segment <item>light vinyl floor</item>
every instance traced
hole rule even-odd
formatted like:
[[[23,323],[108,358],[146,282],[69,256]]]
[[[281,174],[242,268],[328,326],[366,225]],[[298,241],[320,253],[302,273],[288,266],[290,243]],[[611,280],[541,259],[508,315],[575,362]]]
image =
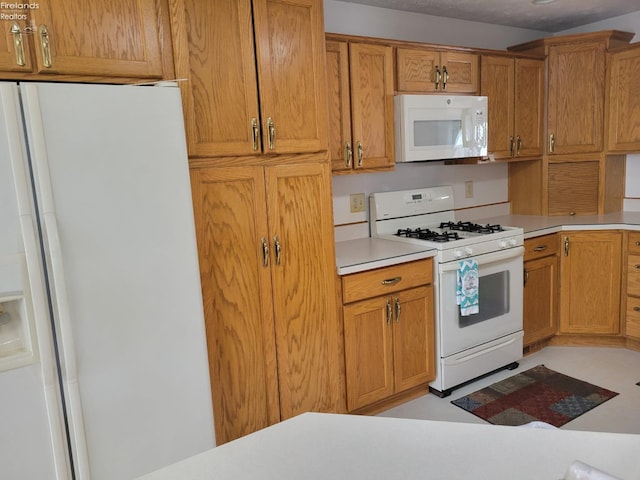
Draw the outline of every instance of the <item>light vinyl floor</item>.
[[[519,367],[513,371],[504,370],[478,380],[452,392],[449,397],[440,398],[432,394],[428,394],[383,412],[378,416],[474,423],[486,423],[485,421],[450,403],[453,400],[540,364],[556,371],[617,392],[619,395],[564,425],[561,429],[574,430],[640,434],[640,386],[636,385],[640,380],[640,352],[619,348],[597,347],[584,347],[546,347],[539,351],[524,357],[519,363]]]

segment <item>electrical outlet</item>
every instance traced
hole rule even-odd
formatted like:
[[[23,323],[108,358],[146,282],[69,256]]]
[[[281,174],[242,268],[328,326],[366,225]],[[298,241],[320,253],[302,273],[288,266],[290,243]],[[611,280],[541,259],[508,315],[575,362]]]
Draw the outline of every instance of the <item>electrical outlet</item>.
[[[365,193],[358,193],[356,194],[350,194],[350,212],[352,213],[365,212]]]
[[[466,181],[465,184],[465,198],[473,198],[474,194],[473,185],[473,181]]]

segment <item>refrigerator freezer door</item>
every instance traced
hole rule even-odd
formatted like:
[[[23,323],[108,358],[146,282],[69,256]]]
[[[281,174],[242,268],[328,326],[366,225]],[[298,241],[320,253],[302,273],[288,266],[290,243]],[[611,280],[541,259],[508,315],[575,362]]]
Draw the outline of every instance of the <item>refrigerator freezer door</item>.
[[[47,478],[63,480],[71,478],[62,413],[62,406],[53,350],[53,345],[35,217],[17,85],[12,83],[0,83],[0,307],[12,316],[13,327],[20,331],[22,352],[5,352],[0,361],[8,370],[0,372],[0,468],[3,478]]]
[[[108,479],[134,477],[207,449],[214,445],[212,416],[204,328],[187,159],[179,91],[176,87],[147,87],[100,85],[35,84],[22,85],[24,109],[54,315],[60,343],[62,376],[69,409],[73,453],[77,478]]]

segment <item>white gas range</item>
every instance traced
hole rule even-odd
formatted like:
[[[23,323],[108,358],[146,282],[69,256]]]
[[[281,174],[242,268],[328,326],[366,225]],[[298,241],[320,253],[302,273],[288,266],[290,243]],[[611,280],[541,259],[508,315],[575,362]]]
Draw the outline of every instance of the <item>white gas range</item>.
[[[454,388],[501,368],[515,368],[522,355],[522,300],[524,237],[522,228],[459,221],[455,219],[453,191],[450,185],[420,189],[374,193],[370,197],[370,221],[372,237],[427,246],[436,249],[434,278],[435,298],[437,375],[429,390],[440,396],[448,396]],[[471,278],[472,290],[462,288],[460,278]],[[459,305],[461,298],[471,304],[471,308],[463,308]],[[473,294],[467,298],[460,292],[469,292]]]

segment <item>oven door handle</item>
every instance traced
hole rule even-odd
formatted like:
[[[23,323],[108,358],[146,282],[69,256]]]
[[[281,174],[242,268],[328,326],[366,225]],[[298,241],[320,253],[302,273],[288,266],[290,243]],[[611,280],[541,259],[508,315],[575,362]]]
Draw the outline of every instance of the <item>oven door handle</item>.
[[[476,256],[461,258],[460,261],[470,258],[475,259],[478,263],[479,267],[489,264],[524,256],[524,247],[518,246],[507,250],[489,253]],[[458,261],[444,263],[439,265],[438,269],[440,273],[450,271],[454,271],[458,269]]]

